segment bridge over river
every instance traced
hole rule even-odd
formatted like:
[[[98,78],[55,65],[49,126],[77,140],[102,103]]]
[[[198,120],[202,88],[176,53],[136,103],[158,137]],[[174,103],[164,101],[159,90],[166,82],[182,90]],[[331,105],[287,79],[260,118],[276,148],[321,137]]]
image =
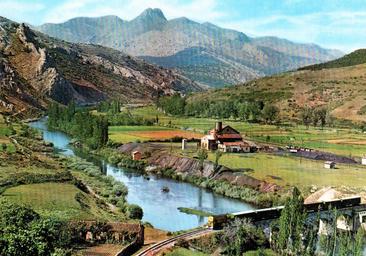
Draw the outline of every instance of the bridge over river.
[[[327,201],[309,204],[304,204],[304,207],[308,214],[307,221],[316,221],[319,217],[319,233],[327,234],[331,228],[331,224],[334,219],[334,209],[337,209],[337,228],[350,231],[357,231],[360,226],[366,227],[366,204],[362,204],[360,195],[346,198]],[[279,218],[282,210],[285,206],[279,206],[277,207],[246,211],[233,213],[228,215],[217,215],[209,217],[208,222],[208,226],[214,229],[218,229],[222,228],[224,224],[233,218],[247,218],[252,220],[256,224],[268,228],[270,223],[274,220]]]

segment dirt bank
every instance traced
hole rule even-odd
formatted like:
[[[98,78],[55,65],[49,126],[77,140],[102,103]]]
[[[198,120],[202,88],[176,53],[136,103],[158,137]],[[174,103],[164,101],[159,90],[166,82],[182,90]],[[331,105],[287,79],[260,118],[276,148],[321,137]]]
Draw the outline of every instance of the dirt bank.
[[[119,152],[130,155],[134,151],[140,151],[150,167],[154,168],[155,167],[165,169],[173,169],[178,174],[183,176],[187,175],[207,178],[211,180],[224,180],[229,182],[233,185],[250,187],[261,192],[273,192],[281,189],[278,185],[259,180],[238,171],[232,170],[224,166],[220,166],[215,169],[214,163],[206,160],[201,170],[199,160],[192,158],[173,155],[169,154],[165,149],[154,144],[146,143],[129,143],[119,147]]]

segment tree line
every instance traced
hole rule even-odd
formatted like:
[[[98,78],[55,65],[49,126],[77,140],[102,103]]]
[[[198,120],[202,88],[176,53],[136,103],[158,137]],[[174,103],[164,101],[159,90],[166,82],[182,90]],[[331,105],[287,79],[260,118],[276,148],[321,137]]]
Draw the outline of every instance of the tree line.
[[[96,116],[82,109],[76,109],[75,103],[71,102],[67,107],[62,106],[58,103],[54,103],[49,106],[48,115],[48,124],[47,122],[49,128],[62,131],[76,137],[86,143],[90,148],[95,149],[100,148],[106,145],[108,141],[108,120],[103,116]]]
[[[245,121],[272,123],[279,121],[280,111],[278,107],[272,104],[267,104],[262,101],[220,100],[212,101],[214,100],[187,101],[186,97],[182,97],[178,94],[171,96],[165,96],[158,99],[157,103],[157,107],[161,109],[168,114],[178,116],[182,116],[203,117],[225,119],[230,118],[239,119]]]
[[[322,127],[329,125],[329,126],[333,125],[335,120],[333,116],[332,116],[327,108],[323,107],[305,107],[301,112],[300,114],[300,118],[303,124],[304,125],[308,127],[312,125],[315,127],[320,125]]]

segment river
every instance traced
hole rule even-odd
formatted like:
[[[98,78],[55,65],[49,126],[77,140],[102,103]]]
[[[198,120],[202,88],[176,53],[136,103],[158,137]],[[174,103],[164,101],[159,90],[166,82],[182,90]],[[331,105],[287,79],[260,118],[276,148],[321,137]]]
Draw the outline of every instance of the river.
[[[142,207],[144,214],[143,221],[147,221],[157,228],[169,231],[174,231],[190,229],[202,225],[207,222],[207,218],[183,213],[178,210],[178,207],[183,207],[200,209],[219,214],[249,210],[254,209],[254,207],[241,201],[222,196],[205,189],[201,188],[185,182],[180,182],[170,179],[162,178],[154,175],[150,175],[149,180],[140,173],[110,165],[104,161],[97,159],[91,159],[89,155],[85,155],[73,150],[69,143],[71,139],[69,136],[61,132],[48,130],[44,119],[30,123],[30,126],[42,131],[44,140],[53,143],[55,150],[61,154],[68,156],[72,156],[76,155],[94,163],[98,165],[105,174],[112,176],[116,179],[123,182],[128,188],[127,202],[131,204],[136,204]],[[171,190],[167,193],[162,192],[161,188],[166,186]]]

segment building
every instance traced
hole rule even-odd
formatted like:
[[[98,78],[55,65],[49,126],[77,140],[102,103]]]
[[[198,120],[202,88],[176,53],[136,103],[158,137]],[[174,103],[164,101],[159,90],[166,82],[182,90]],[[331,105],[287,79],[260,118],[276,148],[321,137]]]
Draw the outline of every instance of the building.
[[[142,158],[142,153],[139,151],[133,151],[132,154],[132,159],[135,160],[141,160]]]
[[[366,156],[363,156],[361,162],[362,165],[366,165]]]
[[[336,163],[331,161],[326,161],[324,164],[324,168],[329,169],[335,169],[336,165]]]
[[[201,138],[201,148],[207,150],[216,150],[218,149],[224,152],[251,152],[251,147],[248,143],[244,142],[242,137],[240,133],[232,127],[228,126],[223,127],[222,122],[217,122],[215,128],[209,131],[208,134]]]
[[[242,152],[247,153],[251,152],[251,146],[247,143],[243,141],[239,141],[235,142],[225,142],[218,144],[218,150],[222,151],[223,152],[233,152],[231,153]]]

